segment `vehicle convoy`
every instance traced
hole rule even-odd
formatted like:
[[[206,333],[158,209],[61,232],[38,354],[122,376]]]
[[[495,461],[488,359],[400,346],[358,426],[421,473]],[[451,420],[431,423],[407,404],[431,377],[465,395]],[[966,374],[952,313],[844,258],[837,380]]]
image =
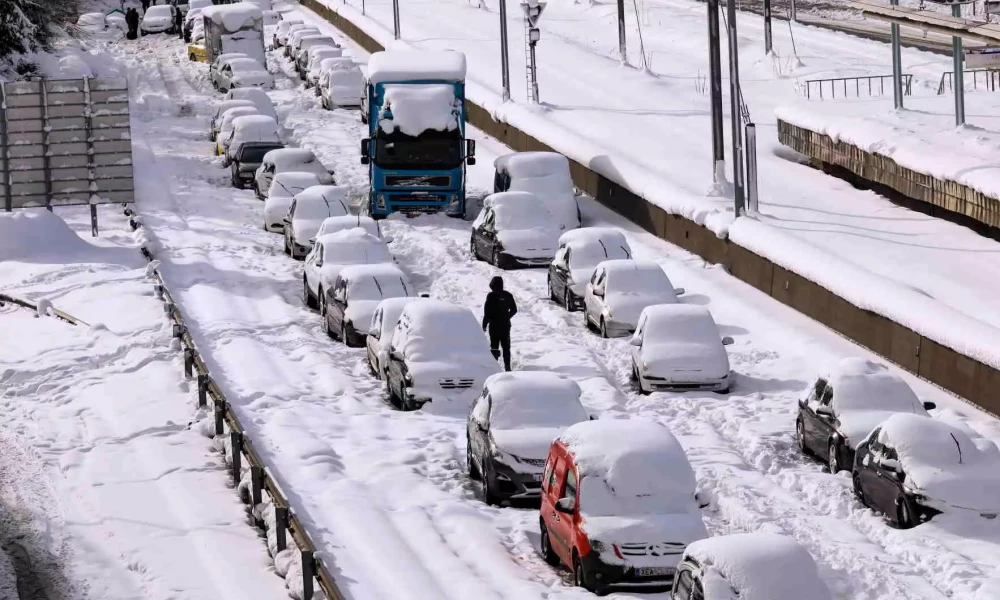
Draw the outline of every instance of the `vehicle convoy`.
[[[274,89],[274,78],[253,58],[235,58],[228,61],[218,72],[215,83],[219,91],[228,92],[234,89],[256,87],[254,88]]]
[[[341,270],[333,284],[321,302],[321,312],[324,318],[326,330],[329,335],[337,338],[349,347],[364,347],[374,312],[381,301],[392,298],[404,298],[416,296],[414,290],[407,276],[394,264],[376,264],[352,265]]]
[[[471,245],[471,255],[478,260],[485,258],[493,265],[503,269],[518,267],[547,266],[552,260],[564,227],[548,210],[547,206],[541,203],[536,195],[528,192],[502,192],[488,196],[480,213],[472,224]]]
[[[549,267],[547,286],[551,300],[561,304],[568,311],[572,312],[584,307],[584,296],[587,285],[597,265],[605,260],[626,259],[632,258],[632,251],[626,237],[617,229],[602,227],[587,227],[567,231],[560,236],[556,253]]]
[[[204,43],[208,61],[213,63],[220,54],[235,52],[242,53],[255,60],[266,70],[266,57],[264,43],[263,15],[259,7],[249,2],[238,2],[233,4],[219,4],[203,8],[201,14],[204,25],[205,39]]]
[[[231,184],[238,189],[244,189],[253,181],[255,172],[259,167],[265,155],[270,151],[284,147],[281,142],[265,141],[258,142],[246,142],[240,145],[239,150],[235,151],[231,163]]]
[[[280,233],[284,233],[284,220],[295,196],[306,189],[315,186],[321,185],[321,180],[315,173],[292,171],[288,171],[276,175],[271,182],[265,201],[264,210],[264,230]]]
[[[312,35],[310,36],[304,36],[300,41],[294,57],[296,71],[302,80],[306,80],[306,76],[312,49],[322,48],[336,50],[340,49],[332,37],[321,35]]]
[[[669,600],[832,600],[831,592],[819,576],[817,565],[807,550],[789,537],[771,533],[745,533],[717,536],[693,542],[687,548],[678,569]]]
[[[641,312],[648,306],[659,304],[673,304],[678,302],[678,296],[684,294],[684,288],[675,288],[662,268],[655,262],[644,260],[625,260],[617,259],[600,262],[596,267],[584,295],[584,323],[587,328],[597,328],[603,338],[628,335],[635,331]]]
[[[319,64],[319,75],[316,87],[317,92],[321,98],[323,108],[330,110],[339,107],[355,107],[359,105],[364,88],[364,75],[351,58],[325,58]]]
[[[300,192],[294,196],[284,221],[284,253],[295,259],[304,258],[311,250],[318,231],[325,219],[332,217],[350,216],[347,201],[348,188],[334,185],[315,185]]]
[[[632,378],[637,384],[641,393],[647,394],[654,391],[710,391],[726,394],[730,387],[730,364],[724,346],[734,342],[731,337],[722,337],[710,312],[706,307],[676,304],[660,304],[646,307],[641,313],[636,330],[630,341],[632,360]]]
[[[305,83],[306,87],[313,87],[318,83],[322,61],[328,58],[343,58],[343,52],[341,48],[328,45],[320,45],[309,48],[304,59],[301,75]],[[318,96],[320,91],[315,88],[314,93]]]
[[[468,308],[433,299],[408,304],[404,309],[392,334],[385,370],[387,389],[391,401],[404,410],[416,410],[427,402],[444,400],[470,402],[480,394],[486,379],[502,369],[491,352],[478,320]]]
[[[981,437],[973,439],[965,429],[936,419],[909,413],[900,412],[890,416],[875,428],[858,446],[853,466],[852,479],[855,493],[863,504],[883,514],[899,528],[911,528],[942,512],[963,513],[994,519],[1000,514],[1000,450],[993,442]]]
[[[311,150],[302,148],[285,148],[268,153],[264,158],[256,173],[254,186],[258,197],[262,199],[266,198],[273,179],[277,174],[295,171],[313,173],[323,185],[333,184],[333,173],[322,164]]]
[[[571,425],[590,419],[580,401],[582,392],[578,384],[568,377],[549,371],[520,371],[494,375],[486,380],[482,394],[474,404],[467,421],[467,466],[469,477],[483,481],[484,498],[487,504],[497,505],[504,501],[536,501],[540,498],[542,475],[550,447],[555,438]]]
[[[450,216],[464,218],[466,207],[466,164],[475,164],[475,141],[465,138],[465,88],[466,60],[462,53],[451,51],[428,51],[393,50],[373,53],[369,61],[366,86],[368,135],[361,143],[361,163],[369,166],[369,196],[366,211],[375,218],[382,218],[393,212],[417,213],[443,211]]]
[[[313,249],[306,258],[303,270],[304,296],[307,306],[318,309],[321,315],[325,316],[325,303],[328,299],[328,295],[342,270],[351,265],[366,265],[391,264],[393,259],[384,240],[375,237],[362,230],[356,228],[325,235],[317,239]]]
[[[928,410],[936,408],[934,403],[920,401],[910,387],[884,365],[865,359],[852,357],[841,360],[830,373],[820,376],[801,399],[795,425],[798,444],[801,451],[818,457],[826,463],[832,473],[851,469],[858,444],[880,423],[897,412],[929,417]]]
[[[561,564],[569,567],[576,585],[601,594],[616,586],[669,587],[674,581],[677,566],[688,544],[708,536],[695,495],[695,474],[681,446],[668,428],[655,422],[633,419],[603,419],[573,424],[552,443],[543,474],[540,516],[541,548],[545,561],[554,566]]]
[[[567,158],[556,152],[517,152],[498,157],[494,163],[494,192],[521,191],[533,193],[566,230],[572,230],[581,226],[581,212],[578,204]]]

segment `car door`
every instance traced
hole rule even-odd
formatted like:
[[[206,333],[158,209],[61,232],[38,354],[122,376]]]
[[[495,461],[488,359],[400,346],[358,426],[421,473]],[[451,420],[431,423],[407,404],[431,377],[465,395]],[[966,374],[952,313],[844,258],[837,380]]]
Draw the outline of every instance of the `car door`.
[[[879,501],[880,474],[878,472],[878,460],[882,450],[882,444],[876,439],[881,428],[876,428],[869,437],[867,442],[860,443],[856,458],[857,472],[863,492],[870,505],[876,508],[882,505]]]
[[[604,295],[606,287],[607,272],[604,267],[598,267],[595,271],[588,286],[588,290],[585,296],[585,308],[587,317],[593,324],[598,324],[604,307]]]
[[[324,252],[324,246],[317,244],[307,258],[304,264],[304,268],[306,283],[311,293],[318,298],[319,270],[323,266]]]
[[[487,441],[489,426],[489,417],[491,401],[489,390],[485,388],[472,408],[468,424],[468,437],[469,449],[479,473],[485,475],[485,452],[487,448]]]
[[[815,427],[812,434],[811,447],[822,456],[826,456],[828,448],[829,441],[835,432],[837,425],[837,421],[832,401],[835,393],[832,385],[827,384],[818,402],[815,422]]]
[[[376,375],[379,376],[382,372],[381,367],[378,362],[378,356],[380,344],[381,332],[384,310],[383,308],[378,308],[373,315],[372,320],[366,340],[366,350],[368,361]]]
[[[489,208],[483,222],[478,229],[477,244],[479,255],[488,259],[492,256],[493,248],[495,244],[495,211],[491,208]]]
[[[629,344],[630,351],[634,365],[638,366],[642,364],[642,349],[641,344],[644,337],[644,330],[649,318],[646,314],[642,314],[632,337],[640,342],[638,346]]]
[[[549,280],[552,294],[561,300],[565,292],[567,263],[566,258],[569,250],[565,245],[561,245],[557,250],[552,261],[549,266]]]
[[[549,476],[545,479],[543,491],[546,497],[541,509],[546,512],[542,516],[547,528],[551,546],[562,562],[567,565],[572,565],[571,551],[566,544],[566,534],[559,529],[562,523],[568,515],[557,512],[554,506],[562,494],[566,468],[566,461],[564,457],[556,455],[552,458],[553,462]]]
[[[872,500],[879,508],[881,512],[895,519],[896,500],[901,494],[901,484],[895,471],[886,467],[886,461],[891,461],[898,464],[898,453],[893,447],[880,443],[878,453],[873,456],[873,467],[874,477],[872,483]]]
[[[405,313],[400,319],[392,333],[392,337],[388,350],[388,362],[385,369],[386,375],[387,386],[394,390],[402,397],[403,387],[403,377],[405,373],[405,366],[400,349],[404,346],[408,332],[409,322]]]
[[[219,87],[221,91],[228,91],[231,82],[232,70],[230,66],[227,64],[221,68],[219,72]]]
[[[340,331],[344,321],[344,315],[347,308],[347,281],[338,276],[332,288],[327,306],[328,318],[334,331]]]
[[[803,426],[803,437],[806,447],[812,452],[825,452],[825,448],[821,449],[816,446],[816,441],[817,431],[819,427],[818,417],[815,411],[827,386],[827,380],[821,377],[815,381],[807,396],[800,404],[800,416]]]
[[[578,497],[578,478],[573,464],[565,460],[562,466],[561,488],[557,500],[570,499],[574,509],[574,513],[570,514],[559,512],[553,508],[554,513],[549,533],[552,545],[567,566],[572,566],[572,552],[575,541],[575,526],[574,515],[577,508]]]

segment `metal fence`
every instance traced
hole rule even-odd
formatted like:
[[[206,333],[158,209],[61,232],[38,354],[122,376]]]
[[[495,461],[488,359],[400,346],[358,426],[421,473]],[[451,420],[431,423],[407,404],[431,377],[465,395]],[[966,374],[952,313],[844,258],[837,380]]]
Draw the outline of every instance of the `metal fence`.
[[[970,82],[967,77],[971,74],[971,89],[975,91],[981,89],[989,91],[996,91],[1000,80],[1000,71],[993,69],[968,69],[963,71],[964,77],[963,76],[964,85],[966,90],[970,90]],[[942,95],[953,90],[953,71],[943,72],[937,91],[937,95]]]
[[[60,80],[43,79],[28,81],[0,83],[0,196],[7,212],[16,208],[76,205],[92,205],[92,215],[96,220],[96,204],[133,203],[134,195],[127,78],[84,78]]]
[[[875,75],[871,76],[863,76],[805,80],[805,92],[807,99],[812,99],[814,95],[822,99],[836,99],[839,90],[840,98],[861,97],[863,93],[868,96],[878,96],[885,95],[887,79],[889,83],[888,90],[892,89],[892,75]],[[902,74],[903,92],[905,96],[911,95],[912,81],[912,74]]]

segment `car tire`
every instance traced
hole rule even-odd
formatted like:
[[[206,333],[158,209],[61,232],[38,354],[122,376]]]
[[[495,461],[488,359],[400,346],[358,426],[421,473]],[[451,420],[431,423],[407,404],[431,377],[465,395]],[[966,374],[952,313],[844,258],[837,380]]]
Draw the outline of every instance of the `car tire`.
[[[316,299],[312,295],[309,289],[308,284],[304,276],[303,278],[303,290],[305,303],[308,308],[314,309],[318,309],[318,304]]]
[[[864,490],[861,483],[861,479],[859,474],[855,473],[852,478],[852,482],[853,490],[855,496],[862,505],[869,507],[869,504],[865,495]]]
[[[606,339],[610,337],[609,336],[607,330],[606,321],[602,316],[600,323],[599,330],[601,337]]]
[[[896,517],[896,526],[900,529],[908,529],[912,528],[918,524],[914,517],[913,513],[905,496],[901,496],[897,502]]]
[[[557,567],[560,563],[560,559],[551,546],[551,541],[549,537],[547,529],[543,521],[540,520],[541,541],[540,542],[542,555],[546,563],[552,566]]]
[[[568,284],[563,295],[563,305],[565,309],[569,312],[575,312],[575,307],[572,298],[571,292],[569,289]]]
[[[593,332],[594,328],[589,318],[589,314],[585,306],[583,313],[583,322],[585,329]]]
[[[809,450],[806,441],[803,421],[801,419],[797,419],[796,424],[796,440],[800,451],[804,454],[809,454]]]
[[[831,440],[828,447],[827,462],[827,466],[831,474],[835,474],[844,469],[840,463],[839,450],[839,444],[835,441]]]
[[[553,303],[557,303],[558,299],[553,287],[552,284],[551,273],[547,277],[547,289],[549,294],[549,298]]]
[[[500,268],[501,257],[501,253],[497,247],[494,247],[492,251],[490,263],[494,266]]]
[[[477,481],[481,479],[481,475],[474,461],[471,450],[469,448],[469,442],[467,438],[467,470],[469,478]]]
[[[482,477],[484,500],[488,506],[501,506],[501,500],[499,496],[498,497],[490,484],[490,477],[484,472]]]
[[[345,346],[349,347],[353,347],[349,340],[347,326],[345,317],[341,322],[340,334],[341,340]]]
[[[476,261],[480,261],[481,259],[478,252],[477,246],[475,242],[475,238],[473,235],[470,239],[470,251],[472,258]]]

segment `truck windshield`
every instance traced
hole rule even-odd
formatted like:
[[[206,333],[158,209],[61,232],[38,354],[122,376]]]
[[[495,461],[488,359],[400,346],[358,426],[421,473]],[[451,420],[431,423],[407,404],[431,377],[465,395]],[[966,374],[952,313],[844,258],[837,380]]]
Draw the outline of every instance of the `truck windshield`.
[[[454,169],[462,164],[462,141],[460,131],[456,129],[447,131],[428,130],[415,137],[407,135],[397,130],[392,133],[386,133],[380,128],[376,138],[374,161],[380,168],[395,169],[399,168],[432,170],[439,169]]]

